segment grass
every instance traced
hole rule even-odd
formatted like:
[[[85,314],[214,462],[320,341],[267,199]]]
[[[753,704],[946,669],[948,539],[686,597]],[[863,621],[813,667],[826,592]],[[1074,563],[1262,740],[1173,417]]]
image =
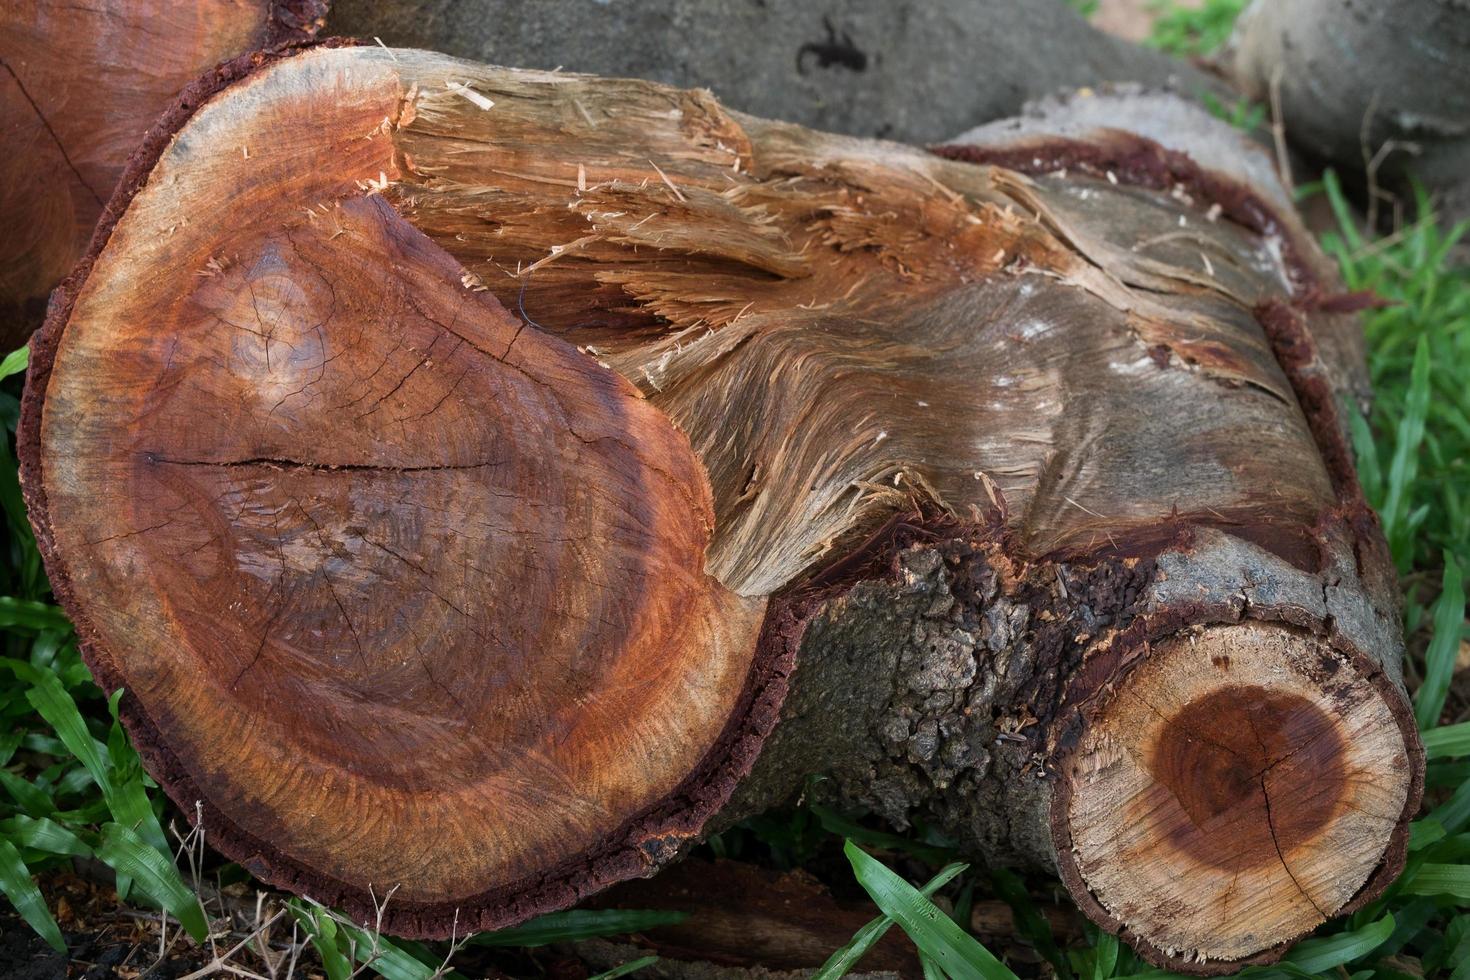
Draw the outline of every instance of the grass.
[[[1341,980],[1470,980],[1470,705],[1453,681],[1454,664],[1466,637],[1463,570],[1470,568],[1470,269],[1447,261],[1467,228],[1444,228],[1429,215],[1387,237],[1371,238],[1360,230],[1332,175],[1311,191],[1325,195],[1338,223],[1321,241],[1340,264],[1348,289],[1371,289],[1390,304],[1364,315],[1376,401],[1373,417],[1352,420],[1364,492],[1379,512],[1405,588],[1405,624],[1411,652],[1405,669],[1429,756],[1427,804],[1411,830],[1409,866],[1383,897],[1350,917],[1330,923],[1276,966],[1241,971],[1254,980],[1313,977]],[[169,830],[175,822],[116,720],[117,699],[104,697],[81,662],[70,626],[51,598],[24,510],[10,440],[0,440],[0,500],[7,532],[0,570],[0,888],[23,919],[54,949],[65,949],[62,930],[34,878],[83,860],[109,870],[122,900],[151,907],[208,950],[205,966],[223,969],[246,949],[260,949],[260,968],[274,977],[309,971],[337,980],[370,973],[397,980],[457,977],[455,962],[476,951],[527,956],[547,944],[628,933],[679,920],[679,913],[575,910],[543,917],[515,929],[433,945],[400,941],[306,901],[294,900],[243,928],[227,929],[223,895],[246,874],[232,865],[207,868],[200,834]],[[1070,980],[1170,976],[1147,966],[1115,939],[1088,927],[1082,940],[1063,946],[1037,906],[1056,884],[958,864],[942,839],[888,834],[815,805],[761,817],[709,841],[713,855],[758,858],[780,868],[818,866],[864,890],[882,913],[833,954],[817,977],[839,978],[894,925],[908,933],[920,950],[924,975],[1012,980],[1018,970]],[[1209,54],[1226,38],[1242,0],[1208,0],[1199,11],[1166,11],[1157,22],[1152,45],[1182,56]],[[1020,939],[1035,953],[1029,966],[1004,962],[967,932],[969,906],[979,894],[1010,904]],[[0,365],[0,423],[15,432],[23,350]],[[1215,110],[1245,128],[1261,125],[1260,109],[1244,104]],[[654,960],[644,956],[601,975],[603,980],[637,971]],[[268,941],[274,927],[290,922],[291,941]]]
[[[1151,6],[1157,15],[1150,34],[1144,44],[1181,58],[1209,56],[1217,52],[1228,39],[1238,17],[1250,0],[1205,0],[1196,7],[1186,7],[1156,0]]]

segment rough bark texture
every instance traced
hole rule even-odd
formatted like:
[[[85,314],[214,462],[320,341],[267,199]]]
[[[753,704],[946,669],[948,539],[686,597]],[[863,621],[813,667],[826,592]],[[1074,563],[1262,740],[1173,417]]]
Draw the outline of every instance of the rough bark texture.
[[[1407,179],[1412,175],[1434,193],[1447,220],[1470,216],[1470,14],[1470,7],[1459,0],[1400,0],[1394,3],[1375,3],[1362,0],[1257,0],[1240,19],[1232,46],[1233,74],[1251,96],[1268,101],[1274,78],[1284,122],[1296,146],[1405,201],[1411,200]],[[1372,202],[1377,213],[1389,213],[1385,201]]]
[[[192,95],[135,165],[92,256],[67,285],[34,349],[22,425],[25,489],[49,572],[105,685],[127,684],[124,715],[158,779],[189,810],[202,797],[212,841],[268,878],[358,911],[396,884],[385,926],[425,936],[502,925],[667,863],[707,826],[786,799],[805,775],[899,823],[923,816],[991,859],[1054,863],[1085,912],[1170,967],[1216,973],[1274,955],[1323,919],[1375,896],[1399,868],[1423,759],[1397,671],[1401,654],[1391,564],[1353,476],[1338,409],[1362,379],[1343,298],[1269,173],[1205,114],[1174,107],[1175,122],[1151,140],[1128,95],[1090,96],[928,153],[730,113],[704,92],[487,66],[367,46],[241,61]],[[1298,757],[1344,775],[1301,801]],[[490,482],[456,483],[456,466],[482,465]],[[640,652],[662,645],[666,660],[653,673]],[[1201,841],[1234,840],[1229,861]],[[1145,739],[1118,753],[1116,732]]]
[[[0,141],[6,148],[0,168],[0,344],[7,350],[19,345],[41,320],[47,294],[77,263],[130,155],[159,116],[189,82],[215,64],[269,44],[310,37],[321,26],[325,0],[209,0],[185,4],[115,0],[89,5],[58,3],[51,0],[11,0],[0,8]]]
[[[729,108],[836,132],[922,143],[942,139],[966,127],[1017,113],[1025,102],[1064,89],[1110,82],[1174,83],[1192,93],[1218,84],[1191,67],[1097,31],[1061,0],[845,0],[819,5],[797,0],[641,0],[637,3],[588,3],[583,0],[542,0],[534,5],[511,0],[350,0],[334,4],[328,27],[333,32],[518,67],[641,78],[680,87],[707,87]]]

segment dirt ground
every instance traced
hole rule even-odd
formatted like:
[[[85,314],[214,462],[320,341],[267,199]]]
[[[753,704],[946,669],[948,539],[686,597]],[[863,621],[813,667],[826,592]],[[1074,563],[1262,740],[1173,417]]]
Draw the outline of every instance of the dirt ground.
[[[1094,26],[1115,36],[1133,42],[1140,42],[1149,35],[1153,23],[1159,15],[1160,0],[1099,0],[1097,8],[1089,19]],[[1202,5],[1203,0],[1167,0],[1171,6],[1195,10]]]

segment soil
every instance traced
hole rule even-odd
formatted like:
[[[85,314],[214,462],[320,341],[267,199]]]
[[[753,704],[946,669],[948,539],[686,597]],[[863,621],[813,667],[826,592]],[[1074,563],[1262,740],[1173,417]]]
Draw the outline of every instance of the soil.
[[[186,940],[170,943],[161,959],[158,926],[154,916],[139,914],[117,902],[111,887],[95,885],[69,872],[44,875],[40,883],[48,905],[56,915],[68,947],[68,953],[57,953],[23,921],[8,903],[0,903],[0,976],[10,980],[136,980],[145,974],[159,980],[174,980],[200,968],[209,958],[206,952]],[[170,938],[183,936],[174,926]]]

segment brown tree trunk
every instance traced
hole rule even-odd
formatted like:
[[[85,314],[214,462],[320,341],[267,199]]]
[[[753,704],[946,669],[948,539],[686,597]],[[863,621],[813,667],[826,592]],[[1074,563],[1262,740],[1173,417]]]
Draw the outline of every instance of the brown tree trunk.
[[[6,148],[0,159],[0,345],[6,352],[20,345],[41,320],[47,295],[78,261],[131,153],[184,86],[215,64],[268,44],[308,38],[320,27],[325,0],[195,0],[189,3],[124,0],[82,4],[40,0],[9,0],[0,7],[0,144]]]
[[[805,777],[898,823],[924,817],[989,859],[1053,863],[1086,914],[1172,968],[1214,973],[1278,955],[1292,939],[1378,894],[1400,867],[1423,758],[1398,673],[1401,647],[1391,563],[1356,484],[1337,407],[1362,378],[1348,307],[1268,169],[1208,115],[1136,93],[1093,94],[927,152],[811,131],[726,111],[708,95],[639,82],[484,67],[418,51],[325,47],[235,62],[186,97],[135,159],[106,226],[36,339],[22,418],[23,482],[49,572],[104,686],[126,685],[125,718],[153,774],[191,814],[197,800],[213,843],[265,879],[361,913],[391,889],[385,927],[422,936],[504,925],[662,866],[710,828],[789,797]]]

